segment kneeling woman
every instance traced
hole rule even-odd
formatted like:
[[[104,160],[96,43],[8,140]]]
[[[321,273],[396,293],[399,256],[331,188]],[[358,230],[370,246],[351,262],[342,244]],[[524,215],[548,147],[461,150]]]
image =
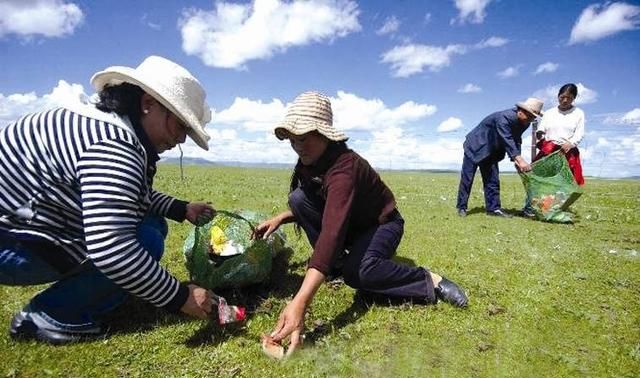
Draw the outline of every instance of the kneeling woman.
[[[291,336],[290,353],[298,346],[304,327],[304,315],[316,292],[328,274],[337,271],[342,274],[347,285],[371,293],[435,304],[438,299],[460,307],[467,306],[467,297],[456,284],[424,268],[402,265],[392,260],[403,234],[404,221],[396,207],[394,195],[367,161],[346,146],[347,136],[333,127],[331,103],[327,97],[315,92],[305,92],[296,98],[287,113],[283,122],[276,127],[275,134],[280,140],[289,139],[292,147],[299,157],[292,176],[288,210],[260,224],[256,230],[257,237],[267,237],[282,224],[296,222],[305,232],[314,249],[301,287],[294,298],[282,312],[272,336],[276,342]]]

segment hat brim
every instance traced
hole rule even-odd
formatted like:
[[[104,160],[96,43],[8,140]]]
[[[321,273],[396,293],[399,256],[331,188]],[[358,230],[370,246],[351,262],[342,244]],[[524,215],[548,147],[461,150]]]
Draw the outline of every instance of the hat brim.
[[[91,82],[94,87],[98,92],[108,85],[117,85],[125,82],[139,86],[147,93],[159,102],[175,115],[188,127],[187,134],[197,145],[205,150],[208,150],[208,140],[211,138],[205,133],[203,125],[194,117],[188,115],[174,107],[162,93],[164,92],[162,88],[155,88],[148,83],[154,83],[154,79],[146,78],[140,72],[132,68],[123,66],[112,66],[93,75]]]
[[[522,109],[531,114],[535,116],[535,117],[539,117],[543,116],[543,112],[542,110],[538,112],[534,111],[527,106],[523,103],[516,103],[516,106],[521,109]]]
[[[291,134],[298,136],[306,134],[310,132],[316,131],[328,139],[337,142],[346,141],[349,139],[347,135],[342,132],[337,130],[327,123],[316,121],[285,120],[276,126],[274,132],[277,138],[280,140],[288,139]]]

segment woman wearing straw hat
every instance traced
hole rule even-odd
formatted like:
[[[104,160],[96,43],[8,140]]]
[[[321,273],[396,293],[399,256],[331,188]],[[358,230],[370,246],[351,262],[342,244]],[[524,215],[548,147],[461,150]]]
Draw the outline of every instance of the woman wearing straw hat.
[[[136,68],[115,66],[95,74],[91,80],[100,97],[97,104],[59,108],[25,116],[0,130],[0,284],[22,286],[56,282],[37,295],[12,320],[9,333],[16,338],[30,338],[58,344],[105,336],[106,329],[100,325],[98,318],[124,301],[129,293],[160,307],[205,319],[211,310],[211,297],[204,288],[180,283],[159,264],[163,251],[167,228],[165,217],[178,221],[202,222],[210,219],[214,211],[208,204],[183,202],[154,190],[152,185],[159,154],[184,142],[187,134],[202,148],[207,149],[208,137],[203,128],[211,118],[204,91],[197,80],[184,68],[164,58],[151,55]]]
[[[272,336],[277,343],[290,335],[291,341],[289,352],[295,350],[300,341],[304,326],[304,314],[318,288],[329,274],[341,273],[347,285],[365,292],[392,297],[409,299],[427,303],[435,303],[440,300],[462,307],[467,306],[467,297],[456,284],[424,268],[402,265],[392,260],[403,234],[404,222],[397,208],[393,194],[366,160],[347,147],[345,134],[333,127],[331,103],[327,97],[317,92],[305,92],[298,96],[288,110],[284,120],[274,130],[279,140],[288,139],[299,158],[293,172],[289,196],[289,209],[256,227],[256,237],[267,237],[284,223],[295,222],[303,229],[314,248],[303,283],[294,298],[282,312]]]
[[[487,215],[503,217],[512,217],[501,209],[499,172],[498,163],[505,158],[505,152],[514,163],[519,171],[530,171],[531,167],[521,155],[522,134],[537,117],[542,115],[543,102],[535,98],[529,98],[525,101],[517,103],[514,108],[496,112],[489,115],[477,126],[467,134],[463,145],[464,154],[456,207],[459,216],[463,217],[467,215],[467,209],[468,201],[476,171],[480,168],[483,182],[485,201],[485,208]]]

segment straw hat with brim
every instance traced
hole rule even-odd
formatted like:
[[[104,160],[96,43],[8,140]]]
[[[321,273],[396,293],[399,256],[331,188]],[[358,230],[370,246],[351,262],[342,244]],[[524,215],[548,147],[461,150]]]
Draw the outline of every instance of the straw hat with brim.
[[[322,94],[317,92],[304,92],[297,97],[290,106],[283,121],[277,125],[274,131],[278,139],[282,140],[288,138],[290,134],[298,136],[314,131],[316,131],[331,141],[345,141],[349,139],[344,133],[334,128],[331,104],[329,98]]]
[[[515,105],[520,108],[537,117],[544,115],[542,110],[544,102],[536,98],[529,98],[524,102],[520,102]]]
[[[157,56],[149,56],[136,68],[117,66],[109,67],[93,75],[91,82],[95,89],[99,92],[107,86],[119,85],[126,82],[140,87],[164,106],[182,121],[188,129],[187,133],[192,140],[203,149],[208,150],[208,142],[210,138],[204,128],[211,118],[210,108],[205,101],[206,94],[199,82],[183,67],[167,59]]]

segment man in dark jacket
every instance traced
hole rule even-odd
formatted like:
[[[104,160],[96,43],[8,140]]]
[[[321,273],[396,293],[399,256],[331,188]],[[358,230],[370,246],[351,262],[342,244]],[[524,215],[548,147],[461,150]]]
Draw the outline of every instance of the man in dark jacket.
[[[532,121],[537,117],[542,115],[543,102],[535,98],[528,98],[525,102],[517,103],[516,107],[494,113],[488,116],[477,126],[467,134],[464,144],[464,155],[456,207],[460,216],[466,216],[467,206],[475,174],[478,166],[482,176],[485,200],[485,207],[488,215],[510,217],[501,209],[499,173],[498,163],[504,159],[506,153],[519,171],[530,171],[531,167],[521,155],[522,135]]]

